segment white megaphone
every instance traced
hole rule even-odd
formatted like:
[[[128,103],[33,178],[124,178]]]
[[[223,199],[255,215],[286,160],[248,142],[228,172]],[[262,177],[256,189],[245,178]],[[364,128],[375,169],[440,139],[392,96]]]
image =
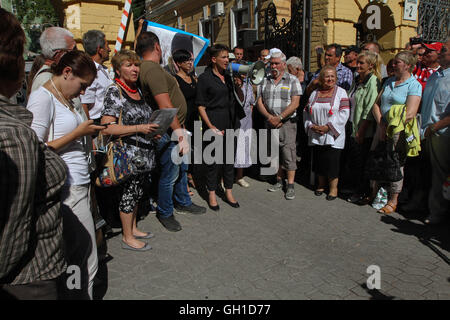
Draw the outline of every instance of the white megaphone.
[[[233,73],[237,73],[242,74],[247,76],[250,80],[253,85],[259,85],[263,80],[265,76],[265,65],[263,61],[258,61],[250,65],[244,65],[236,63],[230,63],[228,66],[228,72]]]

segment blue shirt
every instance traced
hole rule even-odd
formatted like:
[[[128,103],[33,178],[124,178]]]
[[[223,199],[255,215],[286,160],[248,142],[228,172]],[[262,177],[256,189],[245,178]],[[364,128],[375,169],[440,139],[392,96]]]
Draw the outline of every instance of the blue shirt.
[[[421,111],[422,121],[421,134],[422,138],[428,126],[437,122],[450,115],[450,68],[438,71],[432,74],[428,81],[424,92]],[[438,131],[439,135],[450,136],[450,129],[447,127]]]
[[[381,97],[380,108],[383,118],[386,119],[386,116],[390,109],[392,105],[401,105],[406,103],[408,96],[422,96],[422,87],[420,83],[412,76],[404,82],[399,84],[395,87],[396,78],[392,77],[387,79],[383,87],[384,91]]]
[[[351,88],[353,81],[353,74],[351,70],[342,64],[340,62],[336,68],[337,78],[337,80],[336,84],[340,87],[347,91]],[[320,72],[320,70],[316,72],[311,80],[312,81],[319,77]]]

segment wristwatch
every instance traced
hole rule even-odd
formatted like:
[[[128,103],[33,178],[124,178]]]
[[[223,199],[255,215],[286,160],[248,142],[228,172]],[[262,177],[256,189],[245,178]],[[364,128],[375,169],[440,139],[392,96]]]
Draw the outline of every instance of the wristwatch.
[[[435,134],[437,130],[435,129],[433,125],[431,125],[429,126],[431,133],[431,134]]]
[[[283,118],[280,113],[279,117],[282,122],[283,120]]]

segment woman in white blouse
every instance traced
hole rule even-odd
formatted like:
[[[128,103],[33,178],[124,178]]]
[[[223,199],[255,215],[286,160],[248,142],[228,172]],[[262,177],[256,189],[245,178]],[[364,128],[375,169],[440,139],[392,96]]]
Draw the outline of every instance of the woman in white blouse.
[[[54,149],[65,162],[68,168],[68,176],[63,191],[62,208],[65,250],[65,255],[68,265],[75,265],[81,267],[81,290],[71,290],[70,295],[74,294],[79,298],[92,298],[93,281],[97,270],[97,252],[94,225],[90,207],[89,189],[90,183],[87,154],[84,150],[81,138],[85,136],[92,135],[106,127],[94,125],[92,120],[82,122],[82,117],[73,106],[72,99],[82,94],[95,78],[97,71],[91,58],[85,53],[78,51],[73,51],[65,54],[53,69],[53,78],[31,94],[26,108],[33,113],[33,121],[31,126],[40,140],[46,143],[48,147]]]
[[[338,194],[338,181],[341,151],[344,147],[345,141],[345,125],[349,117],[350,106],[348,97],[345,90],[336,85],[337,75],[335,68],[331,66],[326,66],[322,68],[319,77],[319,83],[320,87],[311,94],[308,104],[304,111],[304,126],[308,137],[309,145],[313,147],[313,169],[318,175],[318,185],[314,194],[318,196],[323,194],[327,185],[327,177],[328,179],[329,193],[326,198],[328,200],[335,200]]]

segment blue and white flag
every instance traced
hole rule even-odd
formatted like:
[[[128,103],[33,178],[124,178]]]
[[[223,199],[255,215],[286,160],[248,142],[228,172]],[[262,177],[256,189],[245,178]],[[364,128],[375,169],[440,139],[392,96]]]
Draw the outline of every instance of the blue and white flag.
[[[193,54],[194,63],[194,67],[197,65],[210,43],[209,39],[204,38],[181,30],[156,23],[147,20],[146,22],[147,26],[145,30],[155,33],[158,37],[162,51],[162,65],[165,66],[169,64],[169,59],[176,50],[185,49]]]

